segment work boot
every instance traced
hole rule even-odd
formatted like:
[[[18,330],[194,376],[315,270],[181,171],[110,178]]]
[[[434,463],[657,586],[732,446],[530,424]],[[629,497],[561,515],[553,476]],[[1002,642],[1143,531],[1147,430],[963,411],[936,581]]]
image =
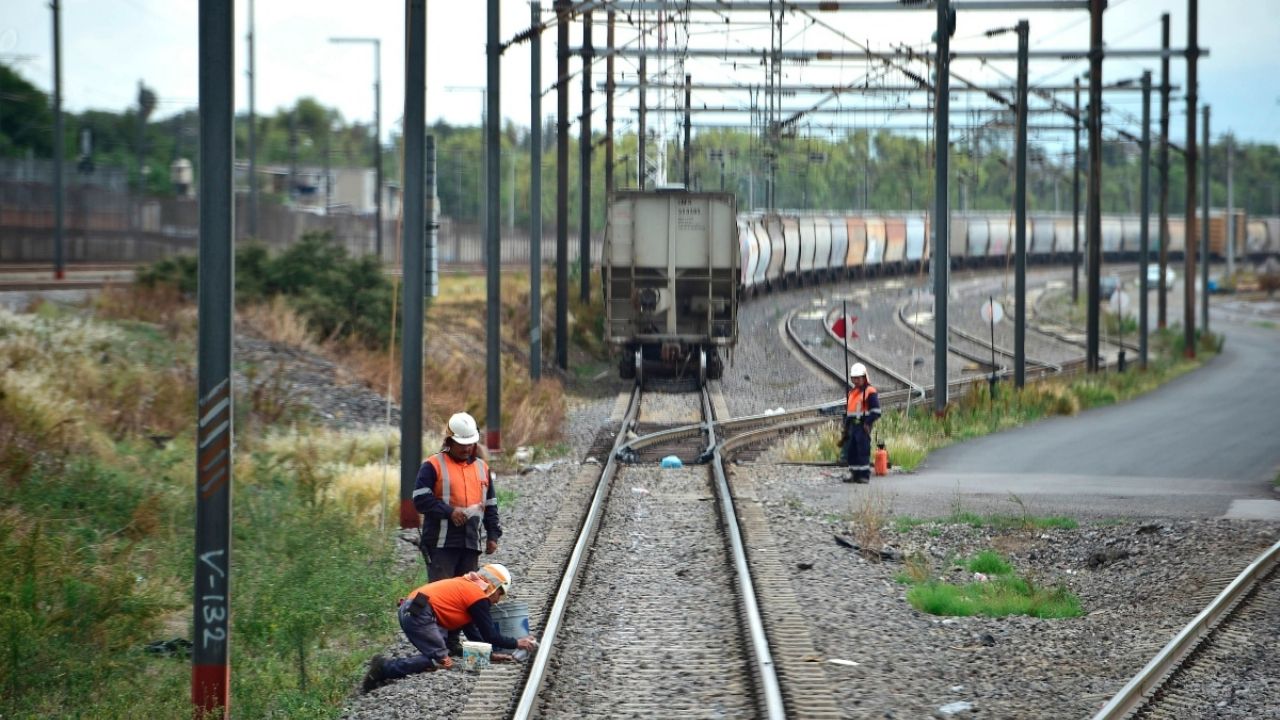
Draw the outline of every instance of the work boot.
[[[451,633],[447,638],[446,645],[447,643],[448,655],[456,657],[461,657],[463,654],[463,649],[460,637],[460,635],[456,633]]]
[[[859,484],[869,484],[870,480],[868,476],[854,474],[853,482]]]
[[[361,692],[366,694],[382,685],[385,679],[385,666],[386,660],[384,656],[379,654],[374,656],[371,660],[366,674],[363,679],[361,686]]]

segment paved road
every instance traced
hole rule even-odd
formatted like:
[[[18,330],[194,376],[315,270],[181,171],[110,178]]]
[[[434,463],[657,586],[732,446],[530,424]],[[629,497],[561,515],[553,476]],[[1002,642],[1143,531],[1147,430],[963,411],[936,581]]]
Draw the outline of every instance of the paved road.
[[[1271,485],[1280,465],[1280,329],[1273,323],[1239,320],[1215,314],[1213,329],[1227,336],[1224,352],[1203,368],[1133,401],[1064,418],[1057,418],[946,448],[931,455],[921,472],[872,481],[892,495],[897,513],[929,516],[946,514],[958,503],[966,509],[986,512],[1019,513],[1013,494],[1034,514],[1187,517],[1223,517],[1280,520],[1280,496]]]

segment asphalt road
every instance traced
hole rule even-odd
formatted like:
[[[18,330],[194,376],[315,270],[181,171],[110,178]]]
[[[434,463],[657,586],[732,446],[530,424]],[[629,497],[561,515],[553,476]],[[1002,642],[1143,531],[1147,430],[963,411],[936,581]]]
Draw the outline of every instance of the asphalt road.
[[[1272,486],[1280,463],[1280,329],[1275,324],[1214,315],[1212,329],[1227,335],[1223,353],[1204,367],[1132,401],[1063,418],[1057,418],[945,448],[930,455],[920,472],[873,479],[873,487],[879,486],[892,496],[895,512],[925,516],[944,515],[956,507],[983,512],[1021,513],[1020,501],[1031,514],[1137,517],[1223,517],[1280,520],[1280,494]]]

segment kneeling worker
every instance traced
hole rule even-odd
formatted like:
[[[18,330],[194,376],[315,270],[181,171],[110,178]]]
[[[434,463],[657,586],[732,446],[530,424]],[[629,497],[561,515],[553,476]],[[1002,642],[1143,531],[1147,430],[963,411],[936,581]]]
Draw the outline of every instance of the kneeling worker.
[[[452,667],[453,663],[446,646],[446,633],[464,630],[469,637],[481,639],[496,648],[532,650],[537,647],[532,636],[514,639],[503,636],[496,631],[490,612],[491,605],[504,599],[512,581],[509,571],[501,564],[488,564],[478,570],[461,576],[428,583],[418,588],[402,601],[397,612],[401,627],[408,639],[420,652],[418,656],[389,660],[378,654],[371,661],[360,690],[366,693],[387,682],[417,673]]]

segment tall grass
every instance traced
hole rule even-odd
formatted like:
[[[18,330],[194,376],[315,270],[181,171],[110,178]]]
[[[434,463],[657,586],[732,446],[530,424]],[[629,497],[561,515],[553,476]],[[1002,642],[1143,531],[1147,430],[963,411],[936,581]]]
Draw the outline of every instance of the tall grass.
[[[1038,585],[1029,578],[1019,576],[1007,560],[994,551],[983,550],[965,562],[966,570],[975,573],[973,582],[949,583],[933,577],[919,568],[900,574],[897,580],[913,586],[907,592],[907,600],[920,611],[935,615],[1004,617],[1010,615],[1025,615],[1043,618],[1077,617],[1083,614],[1079,600],[1063,586],[1049,588]]]

